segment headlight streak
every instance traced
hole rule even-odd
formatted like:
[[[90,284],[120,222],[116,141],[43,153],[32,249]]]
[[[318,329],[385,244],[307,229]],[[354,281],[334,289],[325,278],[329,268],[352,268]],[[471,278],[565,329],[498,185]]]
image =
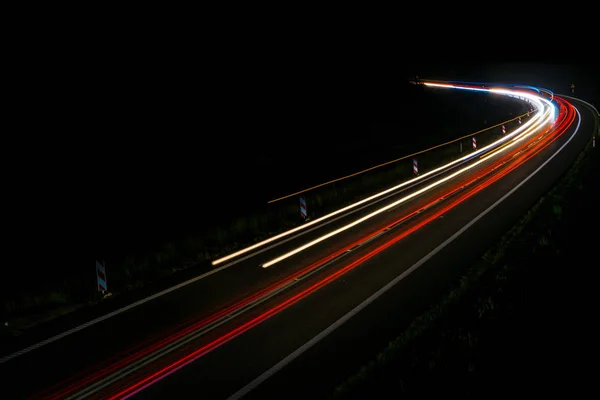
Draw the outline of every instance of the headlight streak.
[[[373,200],[399,189],[417,182],[427,177],[449,168],[457,164],[475,157],[480,154],[511,139],[528,127],[534,125],[541,117],[540,113],[536,113],[531,119],[515,130],[497,141],[453,161],[409,180],[352,204],[313,220],[249,246],[232,253],[228,255],[212,261],[211,264],[214,266],[233,259],[265,245],[300,231]],[[524,92],[499,89],[493,89],[466,87],[437,83],[424,82],[428,86],[488,92],[492,92],[503,95],[515,96],[516,95],[526,98],[536,105],[538,110],[545,108],[542,101],[549,102],[545,99],[542,99],[535,95]]]
[[[187,365],[268,319],[337,279],[374,256],[420,228],[441,216],[457,205],[503,177],[544,150],[558,138],[574,120],[572,113],[560,126],[553,130],[543,145],[535,148],[529,153],[521,155],[505,170],[491,177],[486,181],[474,187],[470,191],[409,229],[394,237],[324,278],[266,311],[200,348],[136,382],[124,388],[118,389],[118,392],[110,396],[109,400],[125,399],[129,398]]]
[[[511,119],[483,129],[473,133],[433,146],[429,148],[412,153],[393,160],[387,161],[377,165],[334,179],[285,195],[279,197],[268,201],[267,204],[274,203],[318,188],[327,185],[360,175],[372,170],[404,160],[418,155],[423,154],[438,148],[447,146],[467,138],[471,138],[476,135],[489,131],[504,124],[507,124],[516,120],[521,117],[530,116],[529,114],[536,111],[530,111]]]
[[[452,189],[444,194],[395,221],[368,235],[316,262],[234,304],[229,306],[213,315],[187,326],[181,324],[177,329],[176,333],[153,343],[141,343],[138,347],[142,347],[141,351],[136,352],[124,357],[116,357],[107,367],[97,366],[81,373],[84,377],[73,384],[73,378],[56,386],[61,389],[53,395],[53,399],[61,399],[83,387],[106,376],[163,347],[183,337],[202,330],[230,314],[271,293],[287,286],[321,268],[356,247],[364,245],[386,231],[391,229],[408,220],[442,201],[454,195],[503,165],[508,161],[499,160],[488,167],[477,176],[469,178],[468,181],[460,182]]]
[[[209,318],[187,327],[180,326],[178,333],[168,339],[164,339],[149,346],[145,347],[139,352],[131,354],[122,358],[107,368],[102,368],[94,369],[95,373],[91,373],[83,380],[79,381],[77,386],[61,385],[63,392],[63,396],[67,392],[72,392],[78,388],[85,385],[93,380],[109,374],[122,367],[165,345],[169,342],[176,340],[190,332],[208,324],[234,309],[237,309],[252,301],[252,298],[248,298],[238,304],[236,304]],[[414,182],[423,179],[448,167],[468,160],[494,146],[494,143],[487,146],[454,161],[446,165],[423,174],[417,178],[400,184],[383,192],[370,197],[346,208],[341,210],[343,211],[352,207],[373,199]],[[507,135],[499,142],[510,139],[526,129],[540,118],[539,112],[525,124],[523,126]],[[267,288],[260,293],[256,293],[253,298],[258,297],[264,292],[271,290],[273,288]],[[322,218],[323,219],[338,213],[339,211]]]
[[[535,91],[538,93],[544,92],[550,96],[552,101],[554,98],[554,93],[550,90],[546,88],[530,86],[531,85],[522,85],[504,84],[485,82],[478,82],[456,81],[438,81],[432,80],[431,82],[436,82],[448,84],[459,85],[468,87],[471,86],[481,86],[488,87],[492,86],[510,88],[528,89],[529,90]]]
[[[528,137],[528,135],[522,135],[523,136],[514,137],[508,142],[500,146],[494,150],[479,157],[482,161],[495,155],[500,152],[505,148],[513,145]],[[550,107],[546,110],[543,118],[548,121],[555,121],[555,114],[554,109],[551,104]],[[534,133],[536,126],[531,128],[523,131],[524,134],[528,131],[531,133]]]
[[[262,268],[267,268],[307,249],[376,216],[383,212],[402,204],[472,169],[486,161],[487,158],[483,158],[431,184],[377,210],[348,224],[315,239],[307,243],[262,264]],[[513,141],[506,144],[503,148],[498,150],[498,152],[503,152],[517,144],[521,141],[535,133],[535,125],[524,125],[514,131],[511,136],[503,137],[502,141],[513,139]],[[513,95],[517,94],[526,97],[536,97],[526,93],[516,92],[499,89],[479,89],[467,88],[467,90],[475,90],[492,91],[500,94]],[[540,125],[550,122],[555,113],[547,111],[542,114],[537,114],[535,117],[544,115]],[[480,154],[488,149],[498,145],[497,141],[471,154]],[[451,85],[439,84],[430,84],[426,83],[424,84],[439,87],[455,87]],[[540,99],[546,102],[551,106],[553,105],[546,99]],[[539,101],[540,108],[544,107]],[[534,124],[538,119],[533,119]]]
[[[537,154],[558,138],[563,131],[558,131],[563,125],[567,126],[573,121],[574,115],[571,120],[563,122],[554,128],[542,145],[532,149],[530,153],[521,154],[525,151],[528,151],[532,145],[538,142],[541,138],[546,136],[546,132],[542,133],[542,137],[534,139],[530,144],[512,155],[496,162],[487,168],[490,172],[509,161],[513,161],[507,169],[489,178],[484,182],[471,188],[468,192],[416,225],[402,232],[396,237],[343,268],[344,272],[339,271],[321,281],[293,297],[291,302],[285,302],[223,336],[172,364],[130,386],[111,398],[128,398],[148,386],[221,345],[308,295],[319,288],[325,285],[384,249],[428,223],[485,187],[498,180]],[[318,262],[267,288],[243,300],[237,304],[245,304],[266,291],[277,287],[295,277],[330,260],[361,241],[375,236],[404,219],[409,218],[409,214],[380,230],[370,234],[351,245],[326,257]],[[456,189],[453,189],[429,204],[432,204],[443,198],[447,198]],[[219,312],[203,321],[212,321],[218,316],[222,316],[223,312]],[[188,327],[176,337],[186,334],[192,329]],[[464,181],[457,186],[471,184]],[[231,310],[233,306],[229,306],[224,311]],[[480,178],[476,177],[468,182],[472,182]],[[157,346],[152,346],[153,352]],[[482,177],[485,173],[479,172]],[[427,205],[419,209],[429,207]]]

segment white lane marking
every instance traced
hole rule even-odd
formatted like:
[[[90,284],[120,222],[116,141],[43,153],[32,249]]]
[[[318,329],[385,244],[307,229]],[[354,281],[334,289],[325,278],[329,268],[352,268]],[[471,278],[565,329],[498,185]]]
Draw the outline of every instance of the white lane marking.
[[[579,119],[576,129],[570,138],[550,157],[527,177],[502,197],[481,213],[462,228],[408,269],[395,278],[338,320],[286,357],[252,381],[229,397],[227,400],[237,400],[247,394],[295,359],[313,346],[370,304],[426,262],[453,241],[507,198],[534,176],[569,144],[579,130],[581,119],[580,112],[576,109]]]

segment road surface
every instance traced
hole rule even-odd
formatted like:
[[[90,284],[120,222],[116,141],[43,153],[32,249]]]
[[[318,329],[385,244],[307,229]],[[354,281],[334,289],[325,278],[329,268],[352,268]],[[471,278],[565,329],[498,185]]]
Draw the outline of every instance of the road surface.
[[[8,399],[32,396],[43,398],[107,398],[112,394],[122,398],[143,388],[135,397],[176,398],[199,397],[221,399],[236,394],[244,394],[249,398],[299,398],[309,396],[319,398],[375,354],[413,318],[455,281],[466,267],[544,193],[568,167],[591,136],[595,121],[592,111],[582,103],[572,101],[579,111],[564,112],[562,129],[548,129],[547,136],[515,157],[506,160],[519,146],[483,160],[478,156],[398,189],[324,221],[307,234],[286,236],[292,239],[259,253],[250,252],[215,266],[215,273],[39,347],[26,350],[43,338],[31,336],[16,344],[23,352],[6,349],[0,367]],[[279,262],[263,267],[278,257],[394,202],[399,204]],[[428,259],[367,305],[362,303],[424,258]],[[444,196],[442,200],[407,220],[403,218]],[[507,172],[514,169],[500,179],[479,190],[478,186]],[[307,349],[287,363],[278,364],[299,349]],[[417,197],[418,192],[443,179],[448,179]],[[486,214],[487,209],[512,190],[510,195]],[[465,173],[449,178],[467,166],[474,166]],[[174,371],[168,376],[160,372],[161,367]],[[391,241],[396,241],[381,251],[376,250]],[[413,193],[415,198],[400,201]],[[21,385],[25,378],[29,377],[27,386]],[[194,356],[202,356],[186,365]],[[52,333],[44,332],[45,337],[53,337]],[[435,251],[444,242],[446,247]]]

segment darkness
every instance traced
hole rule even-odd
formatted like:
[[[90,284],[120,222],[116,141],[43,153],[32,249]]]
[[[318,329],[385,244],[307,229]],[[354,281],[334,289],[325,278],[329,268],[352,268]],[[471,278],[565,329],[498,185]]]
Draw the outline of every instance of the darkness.
[[[370,142],[366,138],[374,121],[382,123],[403,119],[409,139],[411,129],[424,114],[418,104],[403,99],[414,87],[408,83],[409,74],[402,74],[388,80],[357,78],[354,72],[328,67],[312,68],[277,66],[264,70],[259,68],[241,73],[234,69],[223,69],[205,81],[195,79],[192,70],[176,76],[168,73],[159,78],[132,76],[125,79],[125,92],[113,108],[116,130],[103,138],[107,163],[103,166],[99,189],[103,197],[99,226],[107,225],[104,240],[125,245],[134,241],[144,241],[163,234],[165,230],[194,230],[197,222],[210,227],[214,222],[245,211],[276,197],[340,175],[340,165],[349,165],[349,156]],[[352,160],[353,171],[361,166],[361,160]]]
[[[366,78],[336,65],[315,65],[298,63],[290,59],[263,66],[236,68],[231,62],[197,73],[193,67],[135,69],[121,79],[120,94],[109,110],[115,129],[103,136],[101,145],[107,162],[102,168],[98,188],[102,199],[97,224],[105,228],[104,237],[99,237],[100,248],[146,240],[167,230],[195,229],[190,223],[212,224],[216,221],[263,203],[286,190],[300,189],[317,175],[321,179],[337,176],[336,162],[330,162],[332,151],[339,160],[353,144],[362,143],[372,121],[384,121],[402,112],[414,122],[422,113],[403,99],[403,93],[410,89],[405,73],[390,79]]]
[[[339,165],[347,162],[357,150],[385,148],[386,142],[369,138],[375,126],[401,125],[401,141],[414,142],[415,128],[428,117],[408,80],[416,75],[424,78],[512,83],[517,82],[545,87],[560,93],[568,93],[570,84],[576,81],[578,94],[593,101],[598,98],[598,85],[593,81],[596,70],[592,64],[504,63],[378,63],[329,62],[324,59],[295,57],[291,55],[255,57],[253,62],[241,55],[215,58],[201,66],[184,62],[138,59],[122,65],[112,85],[115,95],[106,101],[106,117],[111,128],[102,134],[98,143],[103,161],[96,186],[98,205],[95,224],[99,229],[95,245],[97,257],[120,250],[124,251],[185,231],[193,231],[247,210],[272,198],[340,175]],[[352,165],[358,168],[362,160],[353,158]]]

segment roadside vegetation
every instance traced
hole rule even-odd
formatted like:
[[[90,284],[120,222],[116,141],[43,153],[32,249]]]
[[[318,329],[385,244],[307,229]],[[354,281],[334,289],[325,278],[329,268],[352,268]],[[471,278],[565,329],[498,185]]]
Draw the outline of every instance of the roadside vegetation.
[[[591,142],[558,184],[531,208],[523,218],[475,263],[457,285],[442,301],[414,320],[412,324],[366,365],[336,388],[332,399],[391,398],[424,398],[435,395],[487,398],[517,393],[536,396],[566,394],[576,398],[592,389],[593,366],[587,364],[598,355],[596,319],[597,309],[595,271],[598,265],[598,179],[600,175],[600,148],[592,148]]]
[[[131,252],[121,258],[106,261],[110,299],[118,298],[120,294],[136,292],[151,293],[212,268],[210,261],[304,223],[299,212],[298,196],[293,196],[258,209],[250,210],[247,215],[237,216],[224,224],[193,233],[176,236],[166,240],[159,246],[143,251]],[[42,282],[31,282],[26,290],[16,289],[1,294],[1,317],[9,323],[11,334],[15,335],[31,326],[88,305],[92,305],[109,298],[96,290],[94,269],[91,265],[85,271],[63,276],[48,275]],[[412,177],[412,156],[310,191],[304,195],[307,201],[309,218],[316,218]],[[494,115],[495,121],[488,116],[478,127],[485,130],[476,134],[478,149],[502,136],[501,127],[494,125],[515,118],[505,126],[508,131],[519,126],[515,116],[528,110],[521,102],[514,102],[509,116],[505,108],[499,112],[483,104],[479,106],[489,115]],[[430,170],[459,156],[473,151],[471,137],[464,138],[416,155],[421,172]],[[408,147],[408,155],[425,148],[418,145],[433,147],[432,138],[442,138],[446,141],[461,137],[472,131],[465,130],[474,126],[471,119],[462,126],[458,126],[452,131],[448,131],[417,140]],[[388,162],[390,158],[379,161]]]

